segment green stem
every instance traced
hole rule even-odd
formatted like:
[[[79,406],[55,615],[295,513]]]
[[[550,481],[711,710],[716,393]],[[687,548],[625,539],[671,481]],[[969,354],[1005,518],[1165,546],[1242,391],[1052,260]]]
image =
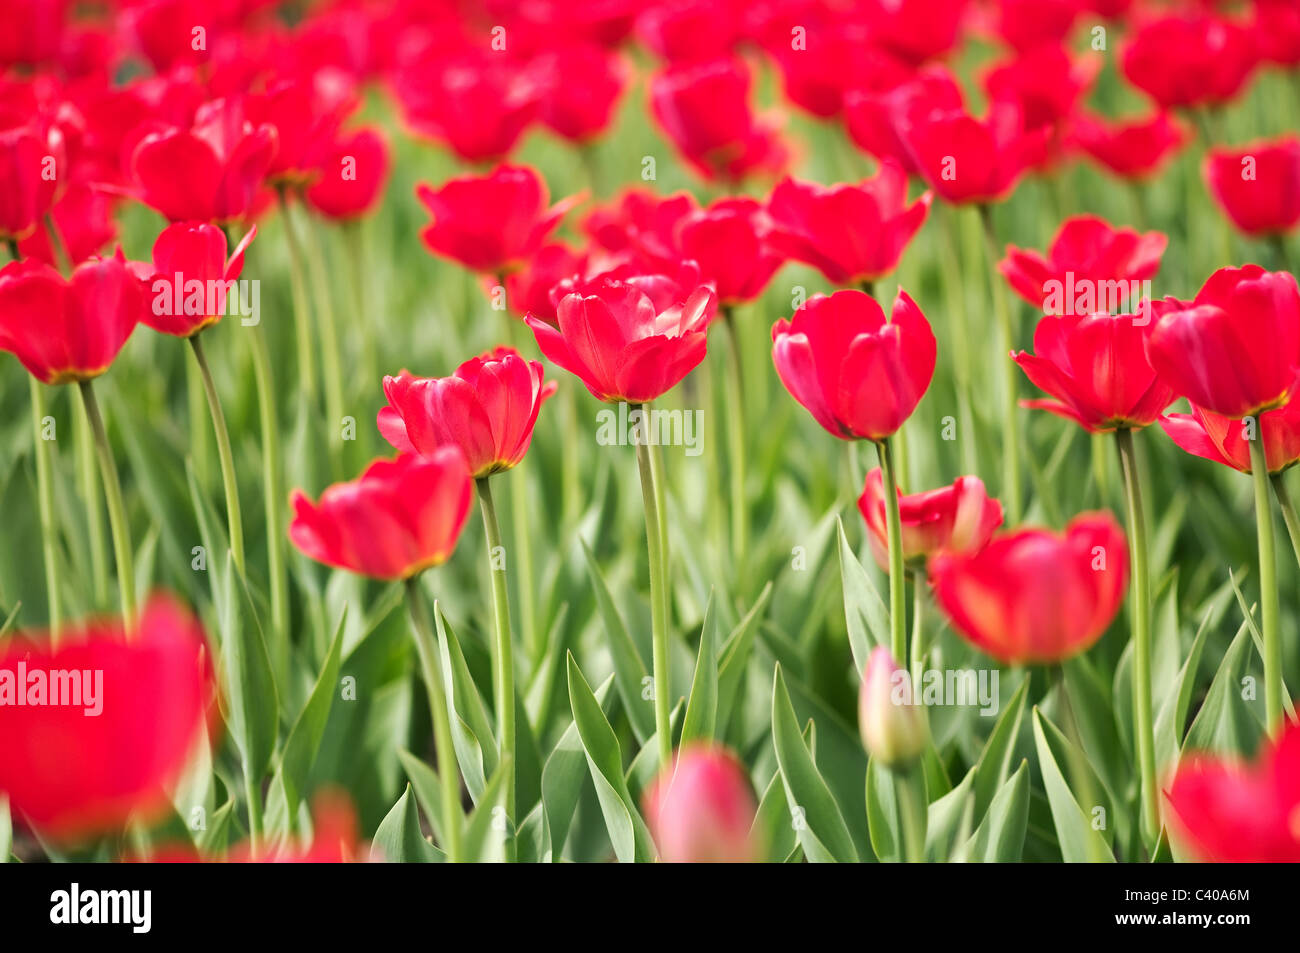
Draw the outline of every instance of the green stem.
[[[449,861],[454,863],[462,861],[460,798],[460,785],[442,673],[437,661],[437,648],[427,605],[416,577],[405,580],[407,602],[421,668],[428,693],[433,725],[437,771],[441,786],[443,815],[442,826],[443,847]]]
[[[346,249],[349,283],[354,312],[353,320],[361,324],[361,365],[365,370],[365,379],[370,380],[380,379],[375,344],[377,330],[369,319],[365,283],[367,265],[365,257],[366,249],[359,221],[347,221],[342,228]]]
[[[895,468],[889,441],[887,438],[877,443],[882,475],[882,484],[885,495],[888,544],[891,635],[891,653],[898,664],[904,664],[907,659],[905,605],[905,579],[903,561],[901,522]]]
[[[43,385],[33,376],[28,375],[34,428],[34,452],[37,482],[39,519],[41,530],[51,640],[57,647],[62,624],[61,584],[57,552],[57,529],[53,499],[52,468],[48,443],[44,438],[45,403]]]
[[[508,490],[518,571],[517,578],[519,598],[521,637],[523,644],[532,647],[532,651],[540,654],[541,635],[536,622],[535,575],[530,542],[529,513],[525,466],[526,460],[514,468],[515,477]],[[537,654],[529,658],[538,658]]]
[[[254,857],[259,856],[262,837],[262,803],[260,787],[260,780],[245,766],[244,775],[244,785],[248,811],[250,848]]]
[[[636,452],[644,506],[651,594],[652,648],[652,667],[657,745],[661,770],[672,764],[672,742],[670,724],[670,699],[666,585],[662,547],[664,514],[660,510],[651,450],[645,441],[636,441]],[[639,409],[648,414],[649,404],[632,404],[628,412]]]
[[[307,264],[316,293],[316,309],[320,322],[320,345],[330,448],[336,465],[341,467],[342,459],[341,425],[344,413],[343,377],[339,335],[333,304],[332,292],[319,237],[322,230],[312,228],[310,221],[306,230]],[[284,211],[287,219],[291,212],[287,206]]]
[[[1283,474],[1279,472],[1271,475],[1270,479],[1283,516],[1290,540],[1299,564],[1300,562],[1300,522],[1284,481]]]
[[[264,330],[259,326],[249,328],[254,375],[259,407],[259,424],[262,436],[263,486],[267,539],[267,560],[269,580],[271,618],[273,627],[272,658],[277,673],[288,673],[289,614],[287,580],[284,554],[285,530],[282,506],[281,444],[270,360]]]
[[[316,380],[312,349],[312,338],[303,273],[302,256],[295,228],[290,214],[287,195],[282,190],[279,199],[290,258],[290,284],[295,327],[300,392],[308,406],[314,405],[316,394]]]
[[[205,488],[209,486],[212,471],[211,446],[206,435],[207,423],[205,419],[211,416],[206,407],[205,386],[198,369],[192,364],[187,363],[186,373],[187,404],[189,419],[189,432],[191,436],[191,451],[195,475],[199,485]]]
[[[489,573],[491,579],[496,631],[492,654],[495,708],[499,752],[506,775],[504,783],[506,794],[505,808],[510,834],[507,838],[506,859],[513,862],[515,855],[514,827],[516,810],[516,795],[513,775],[516,749],[514,666],[504,552],[489,476],[475,480],[487,545]]]
[[[76,438],[74,444],[79,491],[86,513],[88,530],[94,605],[101,607],[106,606],[109,600],[109,572],[106,537],[95,454],[94,439],[83,402],[74,401],[76,424]]]
[[[1282,724],[1282,698],[1283,692],[1281,646],[1278,624],[1279,604],[1272,517],[1269,504],[1269,478],[1263,442],[1256,433],[1256,439],[1249,440],[1259,550],[1266,724],[1270,733],[1275,733]]]
[[[83,380],[79,383],[82,400],[95,442],[106,499],[117,567],[121,608],[128,630],[134,626],[136,615],[134,583],[133,552],[119,478],[91,380]]]
[[[562,497],[562,512],[564,516],[564,527],[566,532],[574,528],[581,517],[582,503],[580,493],[581,482],[580,457],[578,452],[581,442],[579,435],[580,425],[578,414],[578,393],[567,381],[559,388],[565,451],[561,455]],[[530,649],[530,655],[535,646]]]
[[[995,365],[1000,369],[1003,401],[1003,490],[1008,524],[1014,524],[1021,515],[1022,494],[1019,461],[1019,426],[1016,390],[1016,367],[1009,357],[1013,342],[1010,306],[1005,285],[997,269],[999,251],[989,206],[981,204],[978,208],[985,238],[986,252],[986,269],[992,293],[998,331],[997,350]]]
[[[231,550],[236,568],[241,574],[245,574],[244,544],[239,494],[231,444],[221,404],[199,335],[195,334],[188,339],[201,377],[216,439],[225,494]]]
[[[894,780],[901,825],[904,861],[910,863],[924,863],[927,816],[924,775],[919,763],[906,768],[891,771]]]
[[[922,680],[925,649],[923,627],[923,614],[927,581],[926,573],[923,568],[919,568],[912,574],[913,596],[913,606],[910,666],[912,675],[913,685],[919,687]]]
[[[973,376],[971,351],[969,341],[966,290],[962,272],[962,256],[959,252],[960,242],[959,229],[960,221],[955,207],[945,206],[944,211],[947,220],[939,230],[942,257],[949,265],[939,268],[952,339],[953,367],[960,433],[959,437],[963,469],[968,473],[980,472],[971,396]]]
[[[726,378],[728,414],[727,427],[729,445],[732,564],[738,568],[746,558],[748,546],[748,509],[745,497],[746,484],[745,429],[746,416],[745,412],[741,344],[733,309],[726,307],[723,312],[730,343],[728,369]]]
[[[1116,435],[1127,500],[1133,595],[1130,617],[1132,629],[1133,653],[1132,682],[1135,741],[1140,777],[1141,832],[1148,847],[1154,845],[1160,830],[1154,747],[1154,725],[1152,707],[1151,662],[1151,598],[1148,559],[1148,541],[1139,471],[1132,431],[1128,429],[1118,429]]]

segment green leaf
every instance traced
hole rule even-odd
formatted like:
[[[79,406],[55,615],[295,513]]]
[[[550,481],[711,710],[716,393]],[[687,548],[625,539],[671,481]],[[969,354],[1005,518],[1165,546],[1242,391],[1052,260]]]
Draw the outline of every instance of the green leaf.
[[[988,738],[975,769],[973,785],[975,800],[975,816],[983,818],[996,792],[1002,789],[1007,779],[1024,712],[1030,679],[1026,672],[1011,699],[1007,708],[1003,711]]]
[[[751,829],[751,837],[761,853],[770,862],[781,862],[799,849],[798,837],[786,796],[780,772],[776,770],[773,774],[762,795]],[[804,731],[804,742],[812,749],[814,729],[810,719]]]
[[[758,630],[757,622],[762,616],[773,590],[772,582],[768,582],[749,611],[730,634],[719,653],[717,703],[719,734],[725,729],[735,709],[737,699]]]
[[[1165,769],[1176,760],[1181,746],[1183,733],[1201,659],[1208,637],[1211,612],[1207,611],[1197,632],[1190,650],[1177,676],[1177,691],[1166,696],[1157,713],[1154,727],[1157,776],[1163,776]]]
[[[484,793],[488,777],[497,768],[497,751],[493,726],[486,706],[471,676],[456,635],[443,613],[439,602],[435,600],[433,611],[439,644],[444,683],[447,689],[447,702],[451,712],[453,747],[472,800],[477,804]]]
[[[1064,740],[1036,706],[1033,711],[1033,729],[1040,770],[1042,774],[1063,859],[1067,862],[1113,862],[1114,858],[1109,845],[1101,834],[1092,827],[1091,818],[1078,803],[1068,785],[1046,736],[1044,725],[1048,725],[1057,736]]]
[[[839,556],[846,622],[856,671],[863,672],[872,647],[888,644],[890,631],[888,611],[869,576],[850,547],[841,521],[837,519],[839,544]]]
[[[809,861],[856,862],[859,858],[848,828],[830,790],[818,770],[800,732],[788,690],[778,664],[775,669],[772,705],[772,722],[773,740],[791,815],[802,823],[797,825],[799,840]]]
[[[558,860],[563,852],[572,820],[578,804],[582,784],[587,772],[587,757],[575,722],[571,722],[548,757],[542,772],[542,803],[551,857],[541,856],[540,860]],[[615,676],[610,675],[596,691],[594,696],[603,707]]]
[[[1188,731],[1182,751],[1209,751],[1230,754],[1241,754],[1253,752],[1263,733],[1263,727],[1258,717],[1242,697],[1242,680],[1245,674],[1250,638],[1248,623],[1243,622],[1223,657],[1204,700]]]
[[[227,552],[221,615],[223,680],[228,707],[228,723],[245,767],[259,781],[265,774],[273,756],[278,732],[278,704],[276,687],[264,635],[245,588],[233,565],[233,557]]]
[[[993,799],[983,820],[967,845],[966,854],[969,859],[979,862],[1000,863],[1021,861],[1027,826],[1030,788],[1028,762],[1023,760],[1018,769],[999,789]]]
[[[439,852],[421,835],[416,799],[408,782],[402,795],[380,824],[372,841],[370,856],[371,862],[410,863],[431,863],[439,860]]]
[[[440,843],[444,842],[442,829],[443,807],[441,783],[436,771],[429,765],[404,748],[397,752],[399,760],[414,790],[416,796],[433,830],[434,835]]]
[[[638,742],[643,745],[655,730],[653,706],[642,699],[642,690],[648,671],[617,609],[602,573],[584,540],[582,546],[599,613],[603,621],[615,674],[615,683]]]
[[[869,833],[872,849],[881,862],[898,862],[901,857],[901,834],[896,787],[889,771],[873,759],[869,763],[866,778],[865,794]]]
[[[504,861],[506,840],[511,834],[508,829],[509,822],[505,810],[505,780],[510,758],[507,754],[501,761],[488,783],[479,802],[471,814],[466,829],[464,844],[464,854],[468,862],[489,862],[498,863]]]
[[[928,805],[927,813],[925,850],[928,860],[948,861],[956,845],[964,843],[966,839],[961,833],[963,825],[969,824],[974,811],[973,786],[975,771],[971,768],[957,786],[940,798]]]
[[[713,606],[713,597],[711,593],[703,621],[696,667],[682,729],[680,743],[682,747],[691,741],[699,740],[708,741],[714,738],[716,729],[718,708],[718,667],[715,646],[716,619]]]

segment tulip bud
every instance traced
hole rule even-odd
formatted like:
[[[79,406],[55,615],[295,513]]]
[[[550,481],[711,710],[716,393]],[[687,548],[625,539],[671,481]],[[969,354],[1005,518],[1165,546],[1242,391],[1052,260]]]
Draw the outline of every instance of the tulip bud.
[[[662,861],[679,863],[755,862],[760,850],[751,834],[756,808],[747,778],[737,761],[724,749],[703,745],[691,745],[677,751],[675,770],[663,772],[644,800],[645,814]]]
[[[898,666],[887,648],[880,646],[873,650],[864,669],[859,696],[859,713],[860,731],[865,748],[874,759],[890,768],[906,767],[919,758],[929,738],[928,725],[924,710],[914,702],[910,675]]]

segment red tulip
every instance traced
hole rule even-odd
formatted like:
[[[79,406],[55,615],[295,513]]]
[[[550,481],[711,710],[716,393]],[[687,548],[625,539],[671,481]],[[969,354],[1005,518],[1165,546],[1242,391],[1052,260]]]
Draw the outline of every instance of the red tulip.
[[[378,412],[378,427],[384,438],[400,451],[428,456],[444,445],[459,446],[475,479],[516,467],[528,449],[540,407],[557,389],[554,381],[543,383],[543,368],[540,362],[524,360],[513,348],[499,347],[492,352],[462,363],[451,378],[416,378],[404,370],[398,377],[385,376],[383,386],[389,405]]]
[[[865,748],[875,762],[890,768],[902,768],[914,764],[924,751],[930,739],[926,710],[920,703],[920,687],[912,685],[908,673],[897,665],[888,648],[878,645],[870,654],[860,681],[858,710],[860,735]]]
[[[0,240],[23,239],[35,230],[51,207],[66,170],[62,134],[52,125],[48,132],[43,132],[36,122],[0,129]]]
[[[1078,0],[996,0],[996,15],[993,25],[996,34],[1016,51],[1029,51],[1047,45],[1061,45],[1068,37],[1076,18],[1080,12]]]
[[[1259,54],[1268,61],[1288,67],[1300,66],[1300,11],[1291,0],[1257,0],[1254,4],[1253,38]]]
[[[540,121],[559,136],[576,143],[587,142],[601,135],[610,125],[620,98],[627,86],[629,67],[618,53],[594,44],[583,44],[544,53],[533,61],[532,68],[543,78],[541,82]]]
[[[1033,48],[999,64],[985,76],[984,84],[990,98],[1013,101],[1021,107],[1025,126],[1031,128],[1062,122],[1072,114],[1095,80],[1102,64],[1096,57],[1073,57],[1062,45],[1050,44]]]
[[[789,320],[779,319],[772,328],[774,364],[785,387],[829,433],[842,439],[883,440],[897,431],[914,410],[932,379],[936,358],[936,342],[928,322],[913,300],[900,289],[888,322],[876,300],[857,290],[842,290],[830,296],[814,295]]]
[[[1121,55],[1121,68],[1125,77],[1164,108],[1218,104],[1232,100],[1245,85],[1258,62],[1250,31],[1233,21],[1206,13],[1189,13],[1162,16],[1142,24],[1125,46]]]
[[[560,241],[541,246],[522,269],[507,275],[505,285],[507,303],[512,312],[522,317],[529,313],[555,326],[558,320],[556,306],[551,297],[551,292],[562,280],[587,273],[588,255],[579,253]]]
[[[1236,149],[1211,149],[1204,160],[1203,173],[1211,193],[1222,210],[1241,231],[1254,237],[1288,232],[1300,224],[1300,137],[1288,136],[1275,141]]]
[[[604,402],[643,403],[654,399],[676,386],[706,355],[706,329],[716,311],[716,294],[706,285],[684,288],[661,275],[646,281],[606,274],[582,284],[558,302],[556,327],[529,313],[525,318],[543,354],[551,361],[579,377],[591,393]]]
[[[142,320],[156,331],[181,337],[190,337],[218,322],[225,311],[227,291],[242,272],[244,253],[256,234],[256,227],[252,228],[227,259],[227,239],[222,229],[206,223],[190,222],[174,224],[165,229],[154,243],[152,268],[146,276],[152,297],[152,305],[145,309]]]
[[[703,2],[671,2],[646,5],[635,21],[636,36],[652,52],[667,62],[700,61],[730,54],[737,43],[739,21],[742,13],[736,0],[703,0]]]
[[[662,861],[672,863],[745,863],[759,860],[759,848],[751,832],[757,810],[749,782],[741,766],[726,749],[698,743],[677,750],[674,767],[664,771],[642,799],[645,816]]]
[[[943,55],[957,44],[963,18],[969,5],[968,0],[870,0],[864,10],[874,38],[900,56],[916,64]]]
[[[1147,340],[1147,355],[1157,374],[1177,393],[1205,409],[1233,419],[1253,415],[1285,404],[1294,392],[1300,370],[1300,296],[1294,276],[1285,272],[1268,273],[1258,265],[1247,265],[1240,269],[1224,268],[1211,275],[1189,308],[1171,311],[1160,318]]]
[[[903,138],[903,130],[911,124],[913,118],[961,110],[963,105],[962,92],[955,78],[947,68],[939,65],[932,65],[922,69],[909,79],[881,90],[859,88],[845,93],[844,100],[844,117],[846,129],[851,139],[863,150],[881,160],[889,159],[900,164],[910,175],[920,172]]]
[[[1254,764],[1242,764],[1237,759],[1197,753],[1182,760],[1166,793],[1170,807],[1166,815],[1174,835],[1205,861],[1236,863],[1300,863],[1300,827],[1295,819],[1300,816],[1300,725],[1288,722],[1279,738],[1265,741]]]
[[[130,161],[131,174],[140,189],[140,199],[172,221],[196,220],[221,223],[245,218],[252,209],[277,149],[276,129],[268,125],[255,126],[247,120],[242,103],[229,99],[217,100],[200,107],[191,130],[169,127],[147,133],[135,146]]]
[[[394,460],[375,460],[358,480],[329,486],[315,505],[299,490],[290,499],[295,515],[288,532],[291,540],[304,554],[327,565],[383,580],[406,579],[449,559],[468,515],[473,485],[460,448],[448,445],[426,456],[400,455]]]
[[[366,215],[381,198],[392,164],[388,141],[380,128],[367,126],[344,134],[331,145],[322,164],[319,178],[305,190],[306,202],[322,215],[335,220],[350,220]]]
[[[928,567],[935,598],[958,632],[978,648],[1006,664],[1055,664],[1088,649],[1101,637],[1117,613],[1127,586],[1129,562],[1124,532],[1109,513],[1089,513],[1074,518],[1062,534],[1031,528],[1001,534],[976,553],[941,553],[932,558]]]
[[[54,225],[62,242],[64,253],[73,264],[79,264],[97,255],[117,237],[117,228],[113,216],[115,199],[106,192],[85,183],[77,182],[71,184],[50,210]],[[59,261],[46,228],[34,228],[27,238],[19,240],[19,251],[23,258],[36,258],[54,267],[58,267]]]
[[[1115,228],[1097,216],[1081,215],[1066,220],[1056,234],[1046,256],[1036,251],[1008,246],[1007,257],[999,263],[998,269],[1018,295],[1034,307],[1044,309],[1048,314],[1087,313],[1137,307],[1141,294],[1135,292],[1134,283],[1150,279],[1158,271],[1168,240],[1165,234],[1155,231],[1141,234],[1130,228]],[[1084,299],[1084,307],[1078,307],[1076,302]]]
[[[14,812],[44,836],[65,841],[122,830],[130,819],[151,819],[168,808],[168,792],[198,748],[213,688],[208,651],[200,626],[190,614],[172,601],[157,597],[147,605],[136,628],[128,634],[119,621],[86,623],[74,632],[64,632],[60,648],[52,649],[42,640],[16,639],[0,653],[0,792],[8,794]]]
[[[307,76],[277,81],[264,92],[247,98],[245,105],[248,118],[255,127],[268,126],[276,131],[277,149],[267,172],[267,181],[278,186],[301,186],[313,181],[318,174],[317,168],[333,141],[343,120],[361,104],[354,84],[342,70],[327,68],[315,71]]]
[[[660,269],[672,268],[682,259],[677,250],[677,228],[686,216],[697,210],[697,205],[691,193],[681,192],[665,197],[644,189],[627,189],[616,202],[594,208],[582,221],[582,229],[599,248],[616,256],[644,261]]]
[[[1189,133],[1165,112],[1159,110],[1150,119],[1124,120],[1112,123],[1105,119],[1078,112],[1071,118],[1067,136],[1070,144],[1079,148],[1096,162],[1121,178],[1139,180],[1155,176],[1169,158],[1189,141]]]
[[[949,486],[910,495],[898,494],[901,523],[903,559],[910,564],[922,564],[937,551],[972,552],[983,547],[1003,521],[1001,502],[988,496],[984,484],[977,476],[962,476]],[[882,472],[878,466],[867,474],[864,490],[858,501],[858,507],[868,528],[868,539],[874,557],[882,570],[889,572],[886,508]]]
[[[924,224],[932,201],[932,192],[926,192],[909,206],[907,202],[907,174],[900,165],[885,159],[877,175],[856,185],[847,184],[828,187],[786,178],[775,187],[768,201],[768,211],[776,226],[770,241],[789,257],[816,267],[834,285],[855,285],[874,281],[896,268],[904,248]]]
[[[1300,461],[1300,401],[1292,400],[1282,407],[1260,414],[1257,423],[1227,418],[1193,405],[1191,415],[1171,414],[1160,418],[1159,423],[1169,437],[1182,449],[1193,454],[1234,468],[1245,473],[1251,472],[1250,451],[1247,428],[1259,428],[1255,432],[1263,441],[1266,463],[1270,473],[1277,473]]]
[[[92,260],[77,266],[69,280],[44,263],[32,260],[12,262],[0,270],[0,349],[13,353],[36,378],[51,385],[91,379],[106,372],[145,312],[145,288],[129,270],[119,248],[114,258]]]
[[[752,301],[760,296],[785,259],[774,247],[773,225],[765,209],[755,200],[748,198],[721,199],[706,208],[688,213],[680,222],[676,231],[677,248],[681,258],[696,262],[705,281],[712,283],[722,306]]]
[[[780,69],[786,96],[792,103],[816,117],[829,119],[842,113],[846,93],[851,90],[889,90],[913,77],[915,67],[889,50],[874,44],[862,29],[851,24],[829,23],[809,32],[806,48],[791,49],[788,34],[769,49]]]
[[[564,214],[583,197],[574,195],[548,208],[549,195],[545,182],[531,167],[501,165],[487,175],[467,175],[453,178],[436,190],[426,184],[417,185],[416,194],[434,219],[421,233],[422,242],[435,254],[458,262],[471,270],[497,277],[520,269],[559,224]]]

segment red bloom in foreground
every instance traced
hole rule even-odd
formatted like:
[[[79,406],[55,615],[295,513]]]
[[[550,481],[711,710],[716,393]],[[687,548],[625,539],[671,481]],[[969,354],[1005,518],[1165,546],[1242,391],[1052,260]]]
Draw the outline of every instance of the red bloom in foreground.
[[[227,259],[227,239],[223,230],[206,222],[176,223],[165,229],[154,243],[152,271],[148,276],[152,302],[144,311],[142,319],[148,326],[162,333],[188,338],[218,322],[225,311],[227,282],[234,282],[242,271],[244,253],[256,234],[256,227],[252,228]]]
[[[14,639],[0,655],[0,736],[5,756],[0,757],[0,791],[8,795],[14,812],[44,836],[66,841],[121,830],[130,818],[150,819],[168,806],[168,791],[198,747],[211,694],[211,674],[204,636],[193,616],[172,601],[156,597],[146,606],[135,631],[126,634],[120,622],[87,623],[74,632],[65,632],[59,649],[50,649],[44,640]]]
[[[289,529],[290,539],[304,554],[324,564],[374,578],[388,580],[403,580],[444,562],[451,556],[471,505],[472,481],[462,453],[456,446],[446,446],[425,457],[401,455],[394,460],[375,460],[357,480],[328,487],[315,505],[299,490],[290,499],[295,514]]]
[[[1166,817],[1174,834],[1204,860],[1212,862],[1300,863],[1300,725],[1290,722],[1276,740],[1266,740],[1253,765],[1208,754],[1194,754],[1181,762],[1165,794],[1169,802]]]
[[[471,270],[496,277],[521,268],[581,196],[570,197],[548,208],[549,194],[544,182],[533,168],[503,165],[486,175],[465,175],[451,179],[438,189],[422,183],[415,188],[417,196],[434,219],[421,233],[422,242],[435,254],[458,262]]]
[[[63,172],[61,136],[53,129],[49,137],[42,135],[34,124],[0,130],[0,240],[21,239],[31,234],[51,207]],[[53,154],[55,161],[54,175],[45,175],[47,157]]]
[[[708,286],[683,287],[664,277],[654,276],[639,284],[638,279],[602,275],[578,286],[558,303],[556,327],[530,313],[525,320],[534,333],[540,350],[549,360],[579,377],[594,396],[605,402],[643,403],[657,398],[675,386],[704,359],[706,351],[706,329],[716,311],[716,296]]]
[[[1259,427],[1258,434],[1263,440],[1267,467],[1270,473],[1278,473],[1300,460],[1300,401],[1292,400],[1282,407],[1259,414],[1258,423],[1227,418],[1194,405],[1192,414],[1171,414],[1159,419],[1162,429],[1180,448],[1190,453],[1234,468],[1245,473],[1251,472],[1250,451],[1247,428]]]
[[[972,552],[983,547],[1003,521],[1003,511],[999,500],[989,497],[982,481],[974,476],[958,477],[951,486],[909,495],[898,494],[901,521],[903,558],[907,562],[917,565],[938,551]],[[868,538],[874,558],[883,570],[889,571],[885,499],[882,472],[878,466],[867,474],[864,490],[857,503],[868,530]]]
[[[1141,180],[1157,175],[1166,161],[1190,140],[1189,133],[1164,111],[1158,111],[1150,118],[1115,122],[1078,112],[1069,121],[1068,141],[1115,175],[1126,179]]]
[[[1300,138],[1289,136],[1276,141],[1238,149],[1211,149],[1206,157],[1202,170],[1209,190],[1220,207],[1237,228],[1248,235],[1261,236],[1288,232],[1300,223]]]
[[[1151,313],[1110,315],[1106,313],[1042,317],[1035,330],[1033,354],[1023,351],[1012,353],[1012,357],[1034,384],[1053,398],[1025,401],[1021,405],[1044,410],[1073,421],[1093,433],[1142,428],[1156,421],[1178,394],[1157,376],[1147,358],[1146,345],[1155,325]],[[1151,304],[1156,313],[1167,305]]]
[[[683,747],[676,752],[674,768],[663,772],[643,798],[644,814],[662,860],[671,863],[745,863],[759,861],[759,849],[751,832],[757,809],[750,785],[740,764],[725,749],[698,743]]]
[[[305,192],[306,202],[320,213],[332,219],[345,220],[363,216],[371,210],[381,196],[390,171],[391,161],[389,145],[382,131],[373,127],[365,127],[344,135],[333,144],[324,162],[320,176]]]
[[[728,305],[752,301],[761,295],[776,272],[784,262],[784,258],[773,246],[774,239],[772,223],[765,209],[755,200],[748,198],[721,199],[706,208],[691,212],[682,219],[676,231],[676,244],[681,258],[694,261],[699,265],[702,278],[714,285],[720,304]]]
[[[1203,13],[1163,16],[1149,21],[1138,28],[1121,53],[1121,67],[1124,77],[1165,108],[1223,103],[1234,98],[1245,84],[1258,62],[1251,34],[1246,28],[1225,18]]]
[[[791,258],[815,266],[830,282],[839,285],[868,283],[894,270],[906,245],[925,223],[933,196],[929,191],[908,206],[907,202],[907,173],[894,161],[884,160],[877,175],[856,185],[847,184],[827,187],[786,178],[774,188],[767,208],[776,225],[771,242]]]
[[[1159,376],[1180,395],[1209,411],[1231,418],[1241,418],[1280,406],[1291,398],[1300,372],[1300,295],[1295,278],[1287,272],[1269,273],[1256,264],[1239,268],[1223,268],[1210,277],[1188,309],[1172,311],[1160,318],[1147,340],[1148,358]]]
[[[1155,231],[1141,234],[1130,228],[1115,228],[1097,216],[1083,215],[1069,219],[1062,224],[1046,255],[1008,245],[1007,256],[997,267],[1016,292],[1033,307],[1045,309],[1047,314],[1088,313],[1137,307],[1141,294],[1131,294],[1131,283],[1151,278],[1157,271],[1168,242],[1167,235]],[[1103,301],[1112,287],[1120,292],[1116,302]],[[1075,305],[1082,295],[1088,299],[1082,308]]]
[[[377,423],[382,436],[401,452],[429,455],[447,444],[460,447],[473,477],[478,478],[515,467],[527,452],[540,407],[557,389],[554,381],[543,383],[542,363],[523,359],[513,348],[499,347],[492,352],[463,362],[452,376],[444,378],[417,378],[404,370],[398,377],[385,376],[383,386],[390,405],[379,411]]]
[[[77,267],[69,279],[48,265],[34,260],[14,261],[0,270],[0,350],[12,352],[37,379],[51,385],[91,379],[106,372],[144,314],[145,292],[141,282],[130,272],[119,250],[116,257],[89,261]]]
[[[985,548],[973,554],[941,553],[930,559],[929,572],[936,601],[958,631],[976,647],[1007,664],[1056,664],[1093,646],[1117,614],[1128,580],[1129,559],[1125,535],[1109,512],[1082,514],[1070,522],[1062,535],[1043,529],[1026,528],[996,536]]]
[[[842,290],[830,296],[815,295],[788,320],[780,318],[772,328],[774,364],[785,387],[828,432],[842,439],[882,440],[896,432],[916,407],[932,379],[936,358],[936,340],[926,319],[911,297],[900,290],[888,321],[876,300],[858,290]]]

